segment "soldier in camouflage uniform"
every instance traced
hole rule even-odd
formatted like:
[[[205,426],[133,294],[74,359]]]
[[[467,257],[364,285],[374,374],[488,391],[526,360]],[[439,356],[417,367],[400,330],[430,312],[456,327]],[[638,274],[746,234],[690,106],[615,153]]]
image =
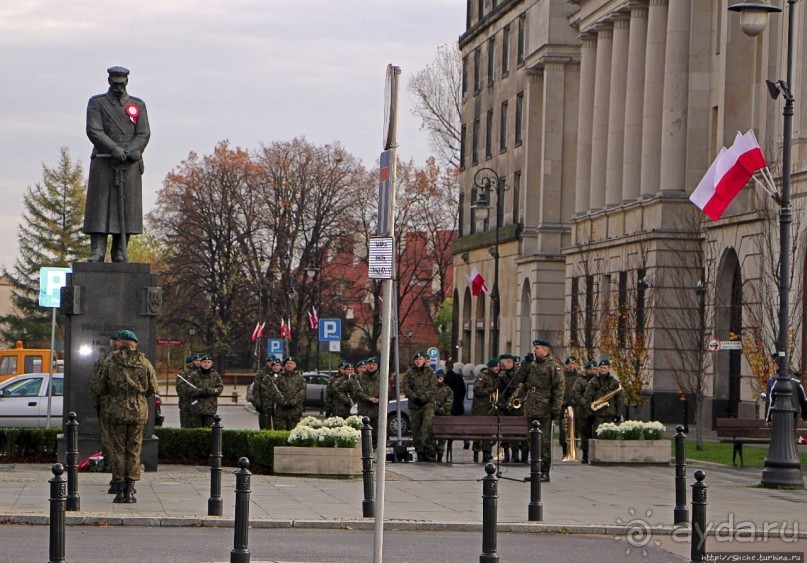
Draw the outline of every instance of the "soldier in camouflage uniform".
[[[277,376],[282,369],[282,362],[272,354],[269,354],[266,359],[265,365],[256,375],[253,387],[253,398],[252,402],[258,412],[259,429],[273,429],[274,403],[271,396],[267,390],[269,380],[274,382]]]
[[[296,369],[297,365],[295,358],[289,356],[283,359],[283,369],[275,380],[274,385],[270,384],[265,387],[275,403],[275,430],[293,430],[301,419],[304,411],[304,403],[306,395],[306,383],[302,376]]]
[[[210,428],[214,422],[213,417],[217,413],[218,397],[223,391],[223,384],[220,376],[216,370],[212,369],[213,363],[211,356],[207,354],[200,354],[199,359],[199,369],[191,372],[186,378],[190,387],[190,412],[192,416],[192,427],[203,428]]]
[[[593,401],[619,388],[621,383],[610,373],[610,360],[602,359],[598,365],[598,374],[589,381],[584,396],[585,403],[589,409]],[[622,393],[618,392],[615,396],[611,398],[606,406],[596,411],[590,411],[589,419],[591,427],[591,436],[596,438],[596,431],[600,424],[607,422],[621,422],[623,407]]]
[[[194,400],[193,392],[194,390],[192,386],[189,382],[193,378],[192,374],[200,368],[202,353],[197,353],[186,357],[186,368],[176,377],[176,390],[178,397],[178,406],[180,413],[180,424],[182,428],[193,428],[198,426],[195,421],[195,417],[192,411],[191,404]]]
[[[549,482],[551,462],[552,421],[559,417],[565,392],[565,382],[561,373],[562,367],[549,354],[551,343],[546,340],[538,339],[533,342],[534,355],[531,361],[525,361],[519,370],[517,377],[518,382],[526,391],[524,402],[524,410],[529,422],[538,420],[542,431],[541,456],[541,481]]]
[[[498,359],[490,359],[487,363],[487,367],[481,371],[479,375],[474,379],[473,390],[472,415],[493,415],[496,411],[496,400],[493,394],[497,391],[499,384],[499,373],[500,367]],[[473,446],[473,460],[475,463],[479,461],[479,453],[482,452],[482,462],[486,463],[492,459],[492,442],[475,440]]]
[[[356,378],[351,378],[340,388],[342,392],[353,398],[357,404],[357,409],[359,417],[366,417],[370,419],[369,423],[372,428],[372,439],[373,447],[377,448],[378,426],[380,384],[378,370],[378,358],[370,357],[365,362],[359,361],[356,365],[360,374]]]
[[[331,415],[346,418],[350,416],[350,411],[352,406],[352,402],[345,385],[351,377],[353,372],[353,366],[350,362],[342,361],[338,367],[338,374],[330,379],[326,393],[326,411]]]
[[[105,400],[109,424],[108,431],[113,477],[116,489],[115,503],[135,503],[134,490],[134,482],[140,479],[140,455],[142,447],[143,433],[149,412],[147,399],[155,394],[157,389],[156,372],[146,356],[136,350],[138,339],[132,331],[124,330],[119,335],[120,350],[110,355],[101,369],[101,373],[96,382],[96,389],[92,392]]]
[[[110,335],[109,346],[109,352],[101,357],[93,367],[90,377],[91,401],[97,415],[99,423],[99,432],[102,448],[105,470],[109,468],[110,455],[108,431],[108,423],[105,405],[105,398],[100,396],[99,391],[100,391],[99,380],[102,368],[108,357],[118,349],[118,333],[114,333]],[[108,494],[116,494],[116,488],[114,484],[114,480],[110,480]]]
[[[434,439],[432,429],[432,420],[435,408],[435,398],[437,390],[437,379],[433,370],[427,364],[427,358],[423,352],[417,352],[413,358],[413,365],[407,371],[404,379],[403,390],[408,400],[414,446],[418,457],[418,461],[437,461]]]
[[[581,443],[582,457],[582,463],[588,463],[588,446],[591,433],[591,425],[589,419],[592,413],[588,407],[584,397],[588,383],[597,375],[597,362],[593,360],[588,360],[585,365],[585,377],[576,381],[572,391],[572,400],[575,411],[575,425],[579,430]]]
[[[454,400],[454,391],[445,382],[445,375],[443,370],[439,369],[436,373],[437,379],[437,388],[435,396],[434,416],[450,416]],[[442,463],[443,455],[447,441],[444,439],[436,440],[437,461]],[[451,441],[448,441],[448,449],[451,450]]]
[[[563,373],[565,389],[563,403],[561,409],[561,420],[559,436],[559,442],[562,448],[563,455],[564,459],[568,454],[570,440],[577,440],[579,433],[579,428],[576,424],[576,414],[578,409],[578,405],[575,401],[573,395],[575,386],[585,385],[586,382],[585,377],[577,365],[577,358],[571,355],[566,357],[565,362],[565,368]],[[575,436],[571,437],[567,437],[568,431],[569,421],[566,416],[568,407],[572,407],[575,414]]]
[[[500,354],[499,359],[500,364],[499,379],[499,400],[497,404],[497,413],[503,416],[523,416],[524,411],[523,405],[517,409],[512,407],[513,399],[517,397],[523,402],[524,394],[523,386],[519,387],[515,365],[515,356],[508,354]],[[520,454],[528,458],[528,442],[524,441],[514,442],[501,442],[503,453],[502,463],[520,462]]]

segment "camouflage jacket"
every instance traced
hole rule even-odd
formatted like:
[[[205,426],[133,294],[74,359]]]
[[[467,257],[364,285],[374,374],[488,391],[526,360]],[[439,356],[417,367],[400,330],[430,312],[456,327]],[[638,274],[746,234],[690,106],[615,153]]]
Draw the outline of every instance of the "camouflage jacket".
[[[145,424],[148,418],[148,406],[147,397],[156,394],[157,384],[156,373],[152,365],[142,352],[130,348],[125,348],[110,355],[101,367],[100,374],[96,382],[96,389],[92,392],[106,402],[106,416],[111,422],[121,424]]]
[[[100,394],[100,387],[99,383],[103,368],[111,353],[99,359],[94,365],[90,374],[90,381],[91,399],[92,405],[95,409],[99,417],[105,417],[104,407],[105,409],[106,398]]]
[[[502,414],[511,415],[524,415],[523,407],[518,409],[513,409],[509,406],[516,393],[523,399],[524,395],[523,388],[519,389],[518,370],[514,367],[508,370],[502,368],[499,373],[499,403],[507,405]]]
[[[303,413],[307,385],[300,372],[283,370],[274,380],[274,385],[270,385],[266,387],[275,404],[275,412],[280,415],[285,416],[298,416]]]
[[[443,383],[438,382],[434,400],[435,406],[435,415],[450,415],[453,403],[454,394],[452,389],[450,387]]]
[[[223,384],[220,376],[217,371],[212,369],[206,372],[201,369],[193,371],[186,379],[197,388],[191,388],[190,395],[192,398],[190,405],[191,412],[200,415],[212,415],[216,414],[218,405],[218,397],[223,391]]]
[[[473,387],[473,392],[472,415],[489,415],[493,413],[493,399],[492,394],[498,389],[499,381],[499,375],[488,368],[484,368],[474,380]]]
[[[571,392],[571,405],[575,410],[576,416],[587,416],[591,414],[590,410],[589,410],[584,398],[585,393],[588,383],[591,379],[587,376],[584,376],[575,380]]]
[[[192,394],[194,390],[186,381],[190,381],[194,372],[198,370],[196,366],[191,365],[178,374],[176,381],[176,390],[178,397],[178,407],[181,409],[189,409],[191,404],[194,399]]]
[[[342,391],[346,393],[356,401],[359,415],[368,417],[372,419],[377,419],[378,415],[378,404],[369,401],[370,398],[379,398],[380,388],[379,371],[373,372],[367,371],[357,377],[352,377],[341,387]]]
[[[576,370],[565,370],[563,373],[565,387],[563,403],[563,407],[572,406],[576,411],[579,403],[574,399],[574,389],[578,382],[582,381],[584,386],[586,382],[585,375],[580,370],[574,369]]]
[[[409,409],[429,407],[434,408],[434,404],[437,391],[437,378],[435,373],[429,366],[424,364],[421,368],[411,367],[406,372],[403,386],[403,390],[409,401]]]
[[[565,382],[561,372],[561,367],[554,358],[548,356],[543,358],[537,358],[532,362],[523,363],[519,370],[517,376],[517,384],[522,385],[526,393],[524,400],[524,412],[528,418],[546,418],[551,416],[553,410],[559,416],[561,409],[565,391]]]
[[[337,395],[337,387],[341,386],[347,379],[347,374],[343,373],[337,373],[337,375],[331,377],[328,382],[325,393],[325,408],[326,412],[334,412],[335,407],[344,406],[344,401],[339,399]],[[335,404],[339,401],[340,405]]]
[[[273,408],[273,402],[266,388],[269,384],[269,380],[275,381],[275,373],[270,368],[264,367],[256,374],[253,386],[253,398],[252,402],[258,412],[271,412]]]
[[[607,406],[597,411],[592,412],[590,408],[593,401],[620,387],[619,381],[610,373],[606,375],[597,374],[599,375],[592,377],[587,386],[584,396],[584,400],[587,412],[595,416],[605,418],[615,418],[621,415],[623,411],[623,401],[621,392],[618,393],[609,401]]]

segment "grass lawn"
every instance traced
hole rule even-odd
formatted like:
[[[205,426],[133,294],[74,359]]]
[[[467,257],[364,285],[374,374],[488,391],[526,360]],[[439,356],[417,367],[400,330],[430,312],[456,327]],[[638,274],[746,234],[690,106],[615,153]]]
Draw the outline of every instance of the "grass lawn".
[[[686,452],[688,460],[699,460],[728,465],[732,465],[733,445],[729,443],[721,443],[704,441],[703,446],[703,450],[696,450],[695,439],[686,439]],[[753,445],[747,444],[743,446],[744,467],[763,467],[768,448],[767,444],[762,445],[758,444]],[[798,450],[802,468],[807,467],[807,453],[802,445]]]

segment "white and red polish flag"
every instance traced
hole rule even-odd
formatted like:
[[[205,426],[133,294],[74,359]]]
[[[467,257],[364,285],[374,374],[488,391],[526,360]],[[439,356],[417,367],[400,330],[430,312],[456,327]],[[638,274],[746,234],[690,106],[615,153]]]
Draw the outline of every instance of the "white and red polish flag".
[[[691,201],[701,209],[711,219],[715,221],[719,219],[728,206],[757,170],[768,167],[752,129],[744,134],[738,132],[733,145],[727,150],[724,146],[690,197]]]
[[[483,277],[479,272],[476,267],[473,267],[471,271],[470,276],[466,276],[470,284],[471,290],[473,296],[478,296],[482,293],[488,294],[488,288],[485,281]]]
[[[279,329],[279,333],[278,333],[280,338],[287,338],[289,331],[287,331],[287,327],[285,321],[285,319],[281,319],[281,324]]]
[[[310,325],[312,330],[316,330],[318,327],[318,315],[317,311],[315,307],[312,307],[310,312],[309,313],[309,319]]]
[[[264,331],[265,325],[267,323],[263,322],[265,323],[257,323],[252,335],[251,341],[254,342],[259,338],[261,337]]]

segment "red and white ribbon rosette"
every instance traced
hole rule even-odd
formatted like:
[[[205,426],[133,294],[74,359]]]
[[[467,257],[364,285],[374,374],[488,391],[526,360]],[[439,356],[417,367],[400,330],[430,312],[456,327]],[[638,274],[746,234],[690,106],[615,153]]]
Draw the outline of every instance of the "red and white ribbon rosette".
[[[127,115],[133,124],[137,125],[137,120],[140,112],[139,108],[133,103],[128,103],[124,109]]]

